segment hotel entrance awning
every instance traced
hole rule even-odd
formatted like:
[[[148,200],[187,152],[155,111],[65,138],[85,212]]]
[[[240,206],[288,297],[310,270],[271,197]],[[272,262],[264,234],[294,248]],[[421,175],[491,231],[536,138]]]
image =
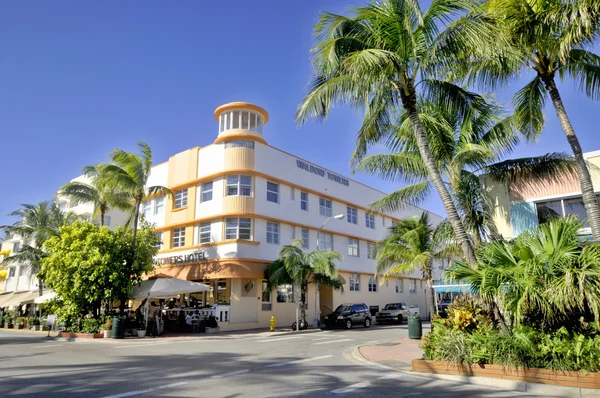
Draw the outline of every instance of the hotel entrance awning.
[[[0,306],[5,307],[13,307],[18,306],[24,304],[33,303],[34,299],[39,296],[39,292],[36,290],[34,291],[30,291],[16,292],[9,295],[11,296],[5,300],[7,301],[0,302]]]

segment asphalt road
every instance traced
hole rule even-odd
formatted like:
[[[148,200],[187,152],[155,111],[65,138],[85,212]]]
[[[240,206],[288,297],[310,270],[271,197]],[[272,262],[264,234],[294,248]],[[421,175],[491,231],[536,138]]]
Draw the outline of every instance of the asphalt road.
[[[54,341],[38,335],[0,331],[0,396],[89,397],[298,397],[335,396],[360,397],[413,397],[418,396],[437,397],[460,396],[511,397],[528,395],[477,386],[462,385],[399,373],[360,362],[352,355],[353,347],[366,344],[381,344],[407,335],[406,325],[276,336],[253,336],[233,339],[203,336],[197,338],[75,342]]]

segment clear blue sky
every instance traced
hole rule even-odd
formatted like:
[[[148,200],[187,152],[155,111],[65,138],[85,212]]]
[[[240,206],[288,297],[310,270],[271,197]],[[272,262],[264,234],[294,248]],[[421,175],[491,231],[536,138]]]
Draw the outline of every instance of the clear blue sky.
[[[233,101],[250,101],[267,109],[271,118],[263,133],[270,144],[345,175],[349,175],[349,160],[361,115],[349,109],[336,109],[324,124],[312,122],[299,129],[294,122],[294,112],[305,91],[310,72],[309,51],[313,42],[312,28],[320,10],[340,12],[361,0],[305,0],[203,1],[181,0],[176,2],[154,1],[135,2],[27,1],[4,2],[0,14],[0,125],[2,172],[0,195],[0,225],[14,222],[5,215],[23,203],[32,203],[51,198],[59,186],[78,175],[84,165],[107,161],[107,154],[115,147],[134,151],[137,140],[145,140],[152,146],[155,163],[166,161],[170,155],[197,145],[204,146],[214,141],[218,127],[212,115],[218,105]],[[585,152],[598,149],[598,118],[600,106],[577,93],[570,82],[559,85]],[[515,157],[569,149],[553,111],[550,107],[547,111],[548,121],[543,138],[536,144],[519,148]],[[357,175],[356,179],[387,192],[395,187],[370,176]],[[444,210],[435,196],[422,206],[440,214]],[[498,96],[504,101],[512,94],[513,87]]]

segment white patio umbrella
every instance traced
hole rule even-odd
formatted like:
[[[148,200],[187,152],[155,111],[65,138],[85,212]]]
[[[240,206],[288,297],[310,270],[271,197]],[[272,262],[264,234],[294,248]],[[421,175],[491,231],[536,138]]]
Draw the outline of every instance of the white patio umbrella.
[[[155,279],[151,279],[143,281],[131,292],[130,297],[136,299],[147,299],[144,307],[145,313],[145,320],[148,321],[148,314],[150,298],[166,299],[182,294],[210,291],[210,287],[204,284],[175,278],[170,278],[158,277]]]
[[[48,292],[34,299],[34,303],[37,304],[41,304],[49,301],[57,297],[57,294],[55,292],[51,291],[52,292]]]

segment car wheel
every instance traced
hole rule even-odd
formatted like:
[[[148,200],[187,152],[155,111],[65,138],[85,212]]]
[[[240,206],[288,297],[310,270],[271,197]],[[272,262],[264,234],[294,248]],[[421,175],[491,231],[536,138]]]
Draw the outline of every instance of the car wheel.
[[[371,320],[368,318],[367,318],[364,323],[365,328],[369,328],[371,325]]]
[[[351,329],[352,327],[352,322],[349,318],[348,321],[347,319],[345,325],[347,329]]]
[[[403,320],[403,316],[401,315],[402,314],[398,315],[398,323],[401,324]]]

